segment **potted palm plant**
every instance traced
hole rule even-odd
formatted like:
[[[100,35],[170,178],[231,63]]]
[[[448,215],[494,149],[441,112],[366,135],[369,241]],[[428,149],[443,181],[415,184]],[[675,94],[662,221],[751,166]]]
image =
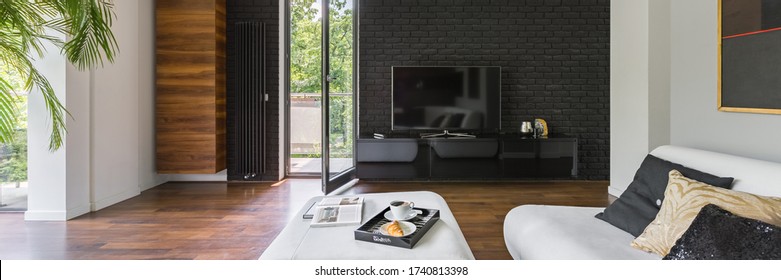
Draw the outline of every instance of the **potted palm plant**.
[[[49,81],[33,65],[33,59],[43,56],[45,50],[43,44],[48,41],[58,47],[65,58],[79,70],[86,70],[103,64],[104,58],[112,63],[118,51],[117,43],[110,28],[115,16],[112,0],[1,0],[0,5],[0,63],[19,77],[0,76],[0,143],[12,143],[20,111],[14,99],[17,90],[31,92],[34,88],[43,95],[50,118],[51,133],[49,143],[49,150],[56,150],[61,147],[66,130],[65,123],[68,112],[58,99]],[[10,79],[19,79],[23,81],[21,90],[14,86]],[[65,36],[52,36],[54,32]]]

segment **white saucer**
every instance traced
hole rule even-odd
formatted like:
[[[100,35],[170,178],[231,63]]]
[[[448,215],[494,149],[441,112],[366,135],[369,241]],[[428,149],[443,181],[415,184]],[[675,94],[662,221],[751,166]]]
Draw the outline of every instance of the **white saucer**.
[[[409,220],[416,217],[417,215],[422,214],[422,211],[418,210],[413,210],[409,212],[407,216],[400,219],[395,217],[390,210],[384,213],[384,217],[389,220],[393,221],[394,220],[398,220],[402,221]]]
[[[410,236],[409,235],[415,232],[417,228],[413,223],[404,221],[399,221],[399,224],[404,234],[400,237]],[[389,222],[387,223],[382,225],[379,229],[379,230],[381,234],[390,236],[390,235],[387,230],[387,227],[393,222]]]

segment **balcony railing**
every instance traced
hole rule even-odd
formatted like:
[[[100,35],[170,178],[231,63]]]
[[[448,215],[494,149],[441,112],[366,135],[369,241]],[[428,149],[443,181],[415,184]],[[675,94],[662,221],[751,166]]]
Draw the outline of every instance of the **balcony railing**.
[[[291,124],[290,139],[291,157],[319,158],[321,153],[322,133],[321,127],[322,119],[321,107],[322,105],[320,93],[291,93],[290,102],[291,113],[290,111]],[[332,110],[351,110],[352,108],[344,108],[352,103],[352,93],[329,93],[332,100],[344,99],[346,101],[332,107]],[[352,155],[352,145],[343,149],[349,149],[340,152]],[[331,139],[342,142],[352,139],[343,139],[337,135]],[[332,154],[339,154],[339,151],[332,151]],[[341,132],[340,128],[335,128]]]
[[[321,110],[322,102],[321,93],[292,93],[290,99],[290,115],[291,121],[290,141],[291,173],[319,173],[321,169],[322,133],[321,126],[322,114]],[[339,172],[352,166],[352,93],[331,93],[332,107],[332,119],[339,118],[331,129],[332,133],[331,166],[332,172]],[[344,120],[346,114],[349,118],[350,124],[337,123]]]

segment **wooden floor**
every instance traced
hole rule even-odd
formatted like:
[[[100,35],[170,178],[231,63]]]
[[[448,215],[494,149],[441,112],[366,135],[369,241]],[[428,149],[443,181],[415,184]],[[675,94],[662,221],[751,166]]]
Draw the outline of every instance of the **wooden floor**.
[[[24,222],[22,213],[0,213],[0,259],[257,259],[278,233],[309,197],[317,195],[319,180],[306,180],[298,179],[276,184],[216,183],[168,183],[144,192],[139,196],[99,211],[65,222]],[[502,236],[502,227],[505,214],[514,207],[524,204],[544,204],[590,206],[604,206],[608,204],[607,182],[579,182],[464,183],[396,183],[360,182],[346,193],[351,194],[381,192],[427,190],[437,192],[445,198],[454,214],[474,254],[477,259],[510,259]]]

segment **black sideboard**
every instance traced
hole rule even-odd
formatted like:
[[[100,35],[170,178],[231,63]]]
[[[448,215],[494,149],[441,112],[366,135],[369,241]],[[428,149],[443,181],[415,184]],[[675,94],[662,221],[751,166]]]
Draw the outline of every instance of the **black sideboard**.
[[[577,138],[562,136],[546,138],[527,138],[515,136],[481,138],[431,138],[427,139],[407,138],[375,139],[356,139],[356,176],[361,179],[420,180],[501,180],[524,179],[567,179],[576,178],[578,174],[578,149]]]

